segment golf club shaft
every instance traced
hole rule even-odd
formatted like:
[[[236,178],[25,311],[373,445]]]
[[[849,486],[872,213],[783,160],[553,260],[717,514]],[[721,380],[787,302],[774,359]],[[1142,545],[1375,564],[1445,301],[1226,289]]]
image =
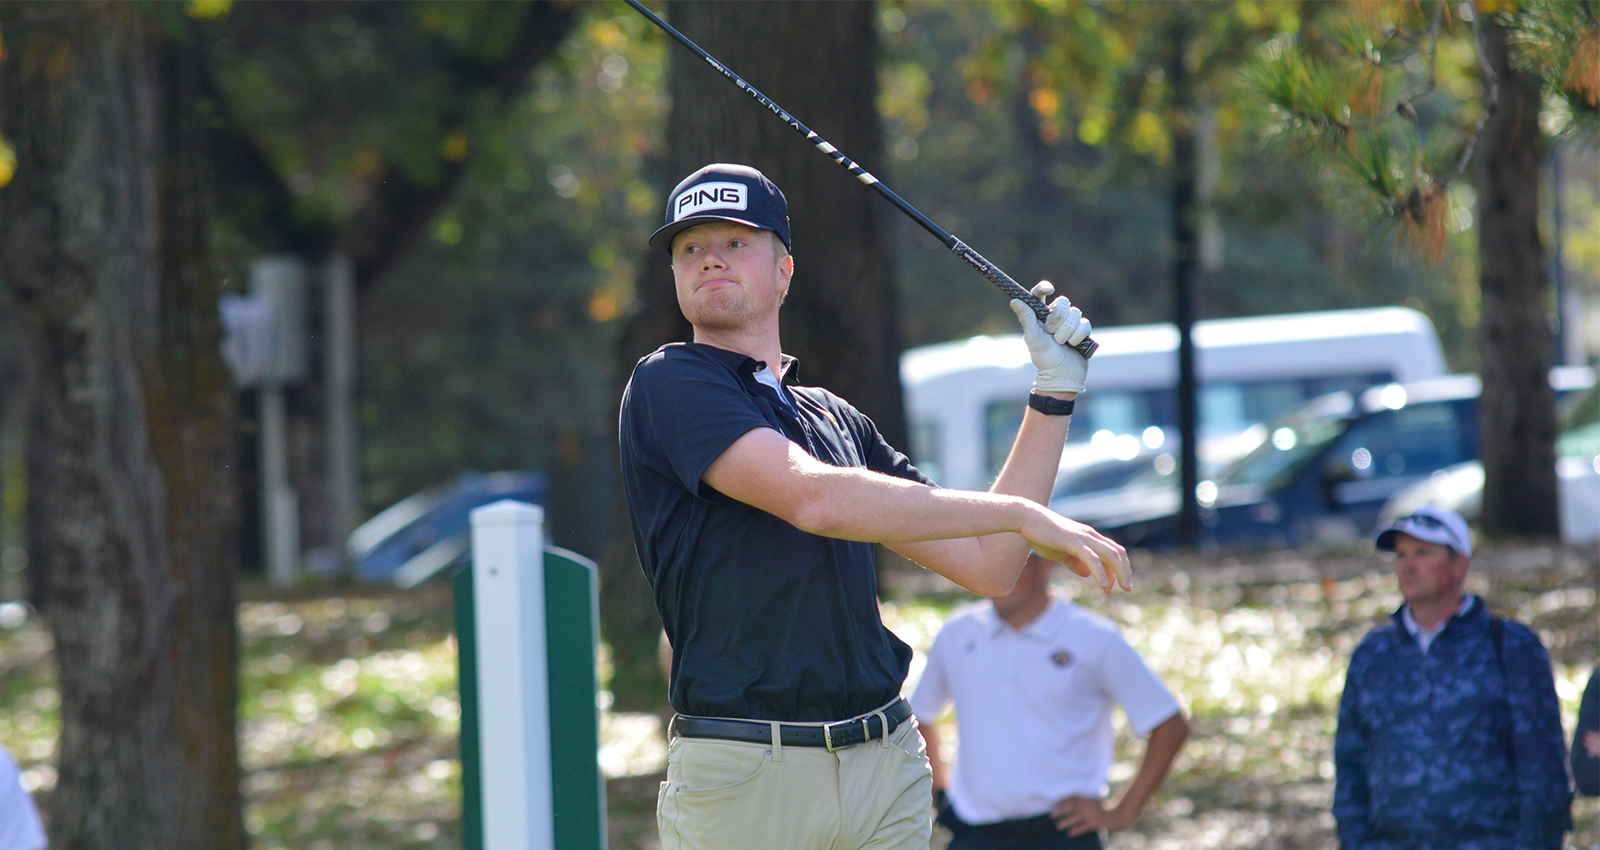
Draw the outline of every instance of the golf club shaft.
[[[874,176],[815,133],[704,50],[652,12],[638,0],[626,1],[661,29],[693,52],[784,121],[819,149],[914,220],[1009,296],[1020,300],[1030,308],[1043,324],[1048,318],[1048,308],[1021,285],[983,256],[934,222],[886,186]],[[1092,356],[1099,344],[1090,338],[1086,338],[1075,346],[1086,358]]]

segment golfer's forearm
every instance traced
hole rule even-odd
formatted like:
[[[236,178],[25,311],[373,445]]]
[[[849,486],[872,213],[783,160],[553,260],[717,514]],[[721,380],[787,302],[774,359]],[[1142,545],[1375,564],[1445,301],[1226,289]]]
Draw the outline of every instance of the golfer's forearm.
[[[935,488],[864,470],[829,467],[806,472],[789,514],[773,511],[803,530],[828,537],[886,544],[977,537],[1019,531],[1030,516],[1044,509],[1037,504],[1019,496]],[[1015,538],[1025,556],[1026,542]]]
[[[766,448],[785,451],[780,461],[763,470],[763,482],[753,482],[750,476],[723,475],[720,458],[707,472],[707,480],[721,491],[768,511],[805,530],[824,536],[887,544],[984,536],[1018,531],[1031,512],[1020,500],[1042,505],[1049,500],[1067,429],[1068,417],[1045,416],[1029,408],[1007,463],[989,493],[932,488],[913,482],[854,467],[838,467],[815,460],[793,443],[771,444]],[[1010,555],[1025,557],[1028,545],[1019,538],[1001,541],[985,541],[985,549],[998,544]],[[751,443],[774,440],[776,435],[756,434]]]
[[[994,596],[1009,592],[1025,558],[1028,545],[1017,532],[1029,527],[1034,534],[1061,521],[1041,505],[1020,496],[942,489],[858,468],[833,466],[817,460],[781,434],[765,428],[753,430],[737,441],[706,469],[701,480],[724,494],[780,518],[810,533],[842,539],[884,544],[977,593]]]
[[[1045,415],[1028,407],[1011,451],[1001,472],[989,490],[993,493],[1020,497],[1042,505],[1047,504],[1053,489],[1070,417]],[[1022,562],[1027,558],[1031,547],[1022,536],[1011,533],[992,533],[974,538],[963,546],[968,551],[957,553],[942,553],[941,563],[927,561],[926,566],[977,592],[983,592],[970,583],[975,579],[988,583],[987,578],[993,576],[996,580],[987,595],[1002,595],[1009,591]]]

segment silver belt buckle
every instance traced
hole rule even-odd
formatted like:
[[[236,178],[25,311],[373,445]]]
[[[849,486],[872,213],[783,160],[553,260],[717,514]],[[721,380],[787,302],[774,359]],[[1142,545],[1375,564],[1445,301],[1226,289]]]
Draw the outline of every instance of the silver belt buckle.
[[[834,752],[844,747],[835,747],[832,740],[831,732],[833,726],[838,725],[842,726],[853,722],[848,720],[823,725],[825,749],[830,752]],[[864,716],[859,719],[863,733],[863,743],[869,742],[872,738],[869,724],[870,716]]]
[[[852,720],[847,720],[824,725],[824,740],[827,751],[834,752],[854,744],[846,744],[838,746],[834,745],[831,734],[833,726],[839,726],[844,727],[853,722]],[[869,728],[866,724],[866,718],[861,718],[864,736],[864,742],[870,739]]]

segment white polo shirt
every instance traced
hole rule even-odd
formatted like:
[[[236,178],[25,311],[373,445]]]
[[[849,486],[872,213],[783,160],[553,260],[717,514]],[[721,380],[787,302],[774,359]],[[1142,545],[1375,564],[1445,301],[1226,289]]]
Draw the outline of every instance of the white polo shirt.
[[[20,772],[9,752],[0,746],[0,850],[38,850],[46,846],[46,840],[34,802],[30,794],[20,785]]]
[[[1133,730],[1142,737],[1181,710],[1175,698],[1107,618],[1056,597],[1042,614],[1020,631],[1007,626],[987,600],[957,611],[948,620],[928,651],[925,669],[910,701],[919,722],[935,721],[947,703],[955,703],[960,742],[947,793],[957,815],[974,825],[1046,814],[1055,802],[1068,796],[1104,797],[1114,748],[1111,707],[1120,703]]]

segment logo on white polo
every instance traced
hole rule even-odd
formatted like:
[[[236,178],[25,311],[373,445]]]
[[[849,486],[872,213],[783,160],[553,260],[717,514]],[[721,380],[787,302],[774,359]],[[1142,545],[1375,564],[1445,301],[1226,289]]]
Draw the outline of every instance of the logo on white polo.
[[[709,182],[695,185],[681,193],[674,204],[674,222],[710,209],[735,210],[747,210],[747,188],[745,184],[728,182]]]

